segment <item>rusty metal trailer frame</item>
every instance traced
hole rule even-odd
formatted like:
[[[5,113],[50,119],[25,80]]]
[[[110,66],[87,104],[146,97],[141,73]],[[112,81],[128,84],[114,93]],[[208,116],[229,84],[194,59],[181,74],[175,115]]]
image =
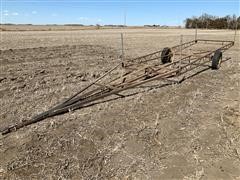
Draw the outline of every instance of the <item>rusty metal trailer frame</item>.
[[[157,80],[160,80],[175,83],[181,82],[184,78],[184,74],[208,63],[209,63],[217,50],[223,52],[225,51],[234,45],[234,41],[211,40],[201,39],[196,39],[170,48],[171,50],[171,54],[167,55],[173,57],[173,61],[165,64],[161,63],[160,60],[162,56],[162,50],[124,62],[124,73],[116,78],[109,78],[110,81],[103,83],[98,83],[108,76],[118,69],[123,70],[121,62],[86,87],[75,94],[63,102],[47,111],[35,116],[31,119],[5,128],[0,131],[3,135],[50,117],[85,107],[92,103],[109,96],[115,95],[120,97],[124,97],[121,92],[134,87]],[[208,44],[214,44],[219,47],[209,50],[187,53],[183,53],[183,51],[199,43]]]

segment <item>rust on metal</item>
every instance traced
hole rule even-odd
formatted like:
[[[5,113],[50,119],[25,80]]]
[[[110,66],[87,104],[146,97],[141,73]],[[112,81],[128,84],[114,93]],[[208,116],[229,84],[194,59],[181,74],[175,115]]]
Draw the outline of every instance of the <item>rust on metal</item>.
[[[210,62],[213,55],[217,50],[225,51],[234,45],[234,41],[209,40],[197,39],[192,41],[186,42],[176,46],[171,47],[172,52],[173,53],[167,56],[173,56],[171,62],[164,64],[160,62],[162,50],[133,59],[129,60],[124,59],[124,65],[125,73],[122,75],[114,78],[111,74],[119,68],[122,68],[120,63],[114,67],[90,84],[63,102],[45,112],[39,114],[27,121],[22,122],[15,125],[4,128],[1,132],[2,134],[6,134],[29,125],[43,120],[47,118],[85,107],[92,103],[109,96],[115,95],[119,97],[125,97],[120,93],[128,89],[136,87],[143,84],[158,80],[166,81],[175,83],[177,82],[181,82],[184,77],[184,74],[193,70]],[[198,44],[211,45],[215,45],[219,47],[210,48],[203,50],[196,49],[195,52],[192,48]],[[104,82],[100,82],[108,76],[110,77]],[[180,78],[180,80],[172,79],[174,78]]]

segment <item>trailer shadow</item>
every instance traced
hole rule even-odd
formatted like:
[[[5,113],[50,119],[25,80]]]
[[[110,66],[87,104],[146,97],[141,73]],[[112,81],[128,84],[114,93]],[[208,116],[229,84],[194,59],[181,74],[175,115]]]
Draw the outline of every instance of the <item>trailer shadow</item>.
[[[174,84],[180,84],[187,80],[196,76],[210,69],[212,67],[208,67],[203,69],[202,70],[195,73],[189,76],[185,77],[181,81],[173,83],[167,83],[159,85],[148,85],[136,87],[133,89],[144,89],[138,92],[130,93],[121,97],[120,96],[112,98],[105,100],[100,101],[89,104],[78,109],[80,109],[90,107],[95,105],[109,102],[120,99],[128,98],[129,97],[144,93],[154,90],[163,88],[169,86],[173,85]]]
[[[140,88],[144,90],[142,90],[137,92],[127,94],[127,95],[122,96],[114,97],[107,99],[100,100],[96,102],[91,103],[84,106],[82,106],[76,109],[74,109],[74,111],[76,110],[85,108],[90,107],[95,105],[104,103],[109,102],[116,100],[125,98],[137,95],[143,93],[148,92],[154,89],[158,89],[169,86],[175,84],[180,84],[185,81],[194,77],[212,68],[210,67],[212,66],[208,66],[208,67],[197,71],[189,75],[182,78],[181,80],[177,81],[170,82],[163,84],[157,85],[139,86],[132,89]],[[1,131],[2,135],[6,134],[12,131],[12,128],[10,127],[6,127],[8,128],[0,128],[0,133]],[[66,113],[64,112],[63,112],[53,116],[55,116],[60,115]],[[23,126],[27,126],[31,124],[36,123],[36,121],[34,121],[34,122]],[[230,59],[225,59],[227,60],[224,60],[221,62],[225,62]],[[46,117],[44,118],[37,121],[41,121],[45,119]],[[15,129],[15,130],[19,129],[19,128]],[[207,67],[205,66],[204,66],[202,67]],[[148,88],[147,90],[145,89]],[[21,128],[23,127],[19,127]]]
[[[186,76],[178,82],[174,83],[167,83],[160,85],[148,85],[136,87],[133,89],[139,88],[144,89],[141,91],[132,93],[125,95],[123,96],[125,97],[116,97],[109,99],[96,102],[89,104],[80,108],[80,109],[93,106],[95,105],[104,103],[109,102],[116,100],[125,98],[137,95],[137,94],[141,94],[147,92],[148,92],[154,89],[158,89],[169,86],[175,84],[180,84],[189,79],[193,78],[198,75],[212,68],[210,65],[205,65],[201,66],[205,68],[202,69],[199,69],[198,71],[187,76]],[[226,60],[222,60],[222,63],[227,61],[231,59],[224,59]],[[147,91],[146,88],[149,88]]]

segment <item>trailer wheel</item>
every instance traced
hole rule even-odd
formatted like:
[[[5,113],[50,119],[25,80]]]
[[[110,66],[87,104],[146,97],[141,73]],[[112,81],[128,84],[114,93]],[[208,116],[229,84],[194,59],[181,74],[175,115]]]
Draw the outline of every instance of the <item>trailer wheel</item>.
[[[172,56],[172,52],[170,48],[166,47],[162,50],[161,57],[161,61],[163,64],[168,63],[172,62],[171,61]]]
[[[216,50],[213,57],[212,58],[212,69],[219,69],[221,64],[222,58],[222,54],[221,50]]]

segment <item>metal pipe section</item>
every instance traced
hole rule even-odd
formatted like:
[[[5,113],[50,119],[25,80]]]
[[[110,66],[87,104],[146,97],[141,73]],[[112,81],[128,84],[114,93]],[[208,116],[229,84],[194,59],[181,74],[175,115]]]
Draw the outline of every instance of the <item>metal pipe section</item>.
[[[38,115],[27,121],[22,122],[18,124],[6,128],[1,131],[2,134],[6,134],[10,132],[43,120],[50,117],[68,112],[74,110],[78,109],[105,97],[113,95],[118,95],[119,92],[150,82],[156,80],[170,78],[176,76],[176,77],[194,69],[210,61],[210,56],[217,50],[225,51],[234,45],[234,41],[208,40],[199,40],[182,43],[182,37],[181,35],[180,45],[174,46],[175,50],[180,50],[181,55],[179,59],[173,62],[165,64],[153,65],[147,65],[139,69],[134,70],[131,72],[126,73],[122,76],[110,81],[102,87],[98,87],[85,93],[80,96],[77,96],[82,93],[88,89],[93,85],[119,67],[121,63],[117,65],[111,69],[103,75],[75,94],[66,100],[62,103],[54,107],[49,110]],[[198,42],[222,42],[222,46],[206,53],[203,53],[201,57],[194,57],[194,54],[188,56],[182,57],[182,50],[193,45]],[[160,51],[139,58],[153,57],[151,56],[156,54],[160,57]],[[181,61],[189,63],[183,64],[181,66]],[[176,65],[180,64],[180,70]],[[146,72],[146,69],[151,70]],[[112,88],[106,88],[110,86]]]

